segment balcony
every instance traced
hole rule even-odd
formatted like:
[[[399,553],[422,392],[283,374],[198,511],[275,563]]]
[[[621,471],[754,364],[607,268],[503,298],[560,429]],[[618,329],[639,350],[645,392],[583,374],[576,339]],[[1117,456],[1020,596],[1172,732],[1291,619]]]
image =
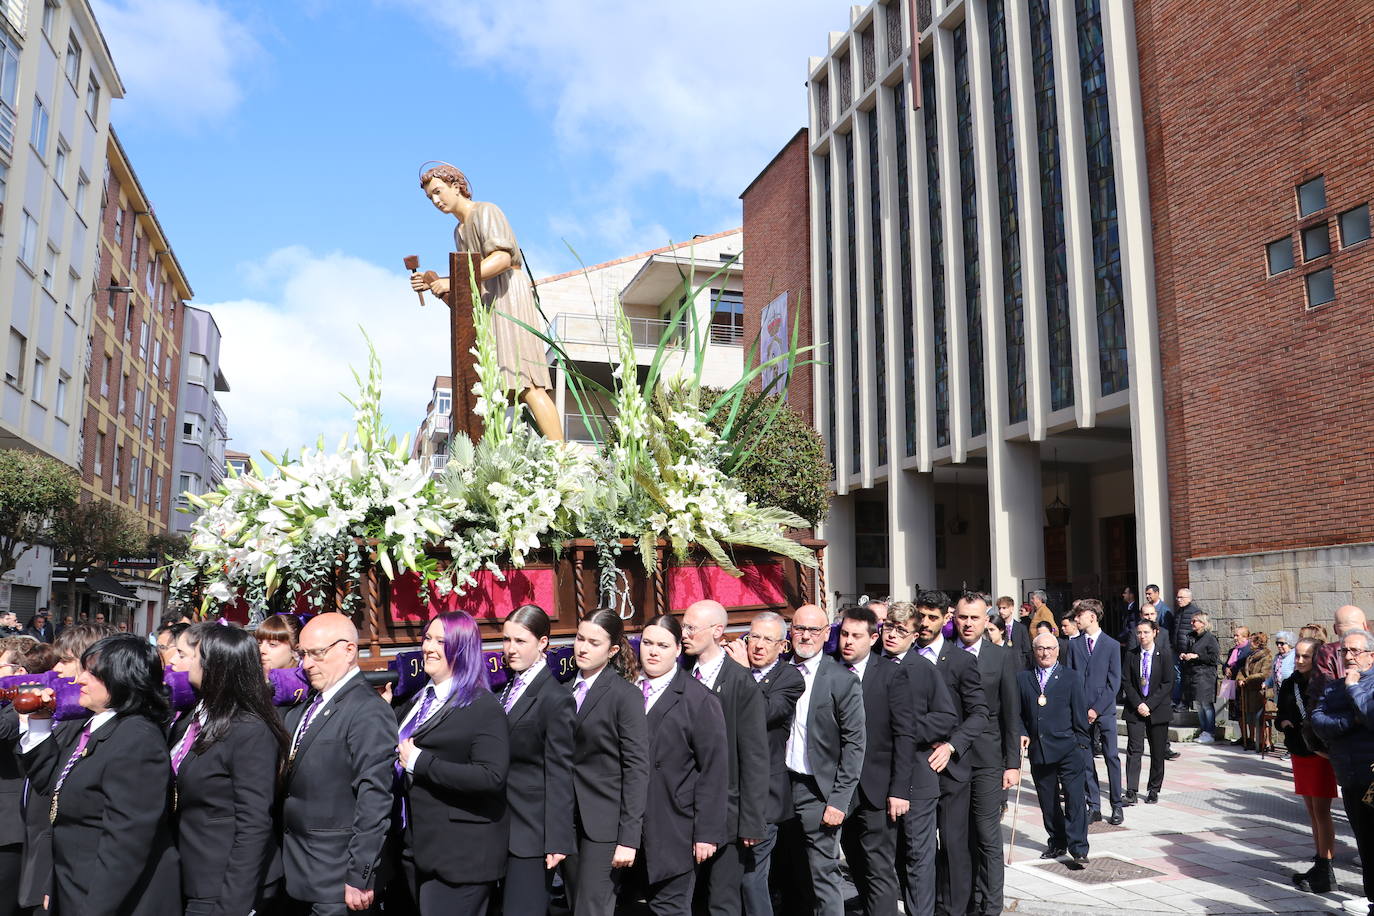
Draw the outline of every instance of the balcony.
[[[444,473],[448,459],[448,454],[436,454],[429,456],[428,460],[431,476],[438,477]]]
[[[442,437],[447,437],[451,431],[451,417],[446,413],[443,414],[433,413],[427,417],[426,427],[429,438]]]
[[[14,146],[16,122],[16,113],[6,102],[0,101],[0,151],[12,156]]]
[[[618,347],[615,318],[573,313],[559,313],[553,321],[552,336],[565,343],[600,345]],[[688,332],[686,322],[680,321],[675,324],[667,319],[628,318],[632,342],[636,347],[657,348],[666,339],[670,346],[680,347]],[[743,328],[713,324],[709,329],[709,343],[713,345],[742,346],[744,338]]]

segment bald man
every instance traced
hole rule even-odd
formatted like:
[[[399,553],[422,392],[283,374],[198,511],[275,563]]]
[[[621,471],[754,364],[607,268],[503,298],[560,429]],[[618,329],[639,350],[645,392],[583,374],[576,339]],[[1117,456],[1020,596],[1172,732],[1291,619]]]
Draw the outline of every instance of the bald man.
[[[683,648],[691,664],[691,674],[719,701],[726,724],[726,756],[728,764],[728,787],[726,819],[726,841],[718,845],[716,853],[698,868],[696,891],[698,910],[706,909],[713,916],[736,916],[743,911],[742,890],[748,851],[768,835],[765,814],[770,794],[770,760],[764,696],[749,670],[725,653],[722,643],[728,619],[724,606],[712,599],[692,603],[682,617]]]
[[[376,873],[389,827],[398,736],[396,719],[387,703],[363,680],[357,662],[358,631],[345,615],[327,612],[312,619],[302,630],[299,641],[304,669],[312,689],[306,700],[287,714],[285,724],[291,740],[283,789],[283,862],[286,892],[302,913],[325,916],[372,910],[375,900]]]
[[[1341,650],[1343,637],[1348,633],[1369,630],[1365,613],[1358,606],[1346,605],[1336,609],[1333,621],[1334,638],[1319,648],[1314,659],[1314,670],[1309,679],[1308,694],[1310,702],[1313,706],[1319,701],[1327,684],[1345,677],[1345,663]]]

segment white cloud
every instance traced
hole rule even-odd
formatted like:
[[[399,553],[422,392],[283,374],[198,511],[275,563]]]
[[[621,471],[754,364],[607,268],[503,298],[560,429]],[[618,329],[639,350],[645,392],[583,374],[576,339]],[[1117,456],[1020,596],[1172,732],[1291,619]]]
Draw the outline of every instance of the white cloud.
[[[247,279],[261,293],[260,298],[196,305],[212,312],[222,333],[221,367],[232,391],[219,397],[229,421],[230,448],[257,456],[260,449],[294,452],[323,434],[330,450],[352,426],[352,410],[339,394],[353,395],[356,389],[349,367],[366,372],[367,350],[360,327],[366,330],[382,359],[383,405],[389,427],[398,436],[415,431],[429,399],[434,376],[449,374],[447,309],[431,298],[422,310],[404,272],[394,272],[366,261],[338,254],[319,255],[301,247],[284,248],[244,268]]]
[[[93,6],[126,90],[121,116],[149,117],[184,129],[231,114],[243,97],[242,72],[263,52],[249,30],[214,0],[94,0]]]
[[[641,0],[601,0],[595,4],[536,0],[457,0],[439,5],[425,0],[403,0],[425,21],[439,20],[451,33],[456,61],[505,73],[537,103],[542,100],[551,111],[558,138],[573,152],[605,152],[614,166],[606,185],[665,181],[710,195],[737,195],[804,121],[807,56],[824,52],[827,30],[847,27],[847,7],[828,0],[790,0],[786,3],[730,0],[702,0],[690,4],[646,3]]]

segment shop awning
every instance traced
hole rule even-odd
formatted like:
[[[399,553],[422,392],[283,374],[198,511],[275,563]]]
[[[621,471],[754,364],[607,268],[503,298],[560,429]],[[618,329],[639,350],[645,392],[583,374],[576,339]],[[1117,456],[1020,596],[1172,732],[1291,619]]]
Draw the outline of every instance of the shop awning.
[[[88,572],[85,578],[85,584],[92,592],[103,597],[124,601],[133,602],[138,600],[137,593],[120,582],[104,570],[95,569]]]

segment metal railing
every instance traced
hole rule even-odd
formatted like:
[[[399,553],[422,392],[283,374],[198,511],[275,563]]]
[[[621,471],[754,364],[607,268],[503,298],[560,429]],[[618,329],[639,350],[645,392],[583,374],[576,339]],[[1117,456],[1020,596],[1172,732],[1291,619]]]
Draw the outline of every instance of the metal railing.
[[[443,414],[431,413],[428,418],[428,431],[430,436],[441,435],[447,435],[451,430],[451,417],[447,414]]]
[[[552,322],[552,336],[566,343],[582,343],[617,347],[616,318],[572,313],[559,313]],[[668,320],[630,317],[628,321],[632,340],[636,347],[656,348],[664,339],[671,346],[681,346],[690,332],[685,322],[674,323]],[[714,345],[742,346],[744,338],[743,327],[712,324],[709,329],[709,342]]]

